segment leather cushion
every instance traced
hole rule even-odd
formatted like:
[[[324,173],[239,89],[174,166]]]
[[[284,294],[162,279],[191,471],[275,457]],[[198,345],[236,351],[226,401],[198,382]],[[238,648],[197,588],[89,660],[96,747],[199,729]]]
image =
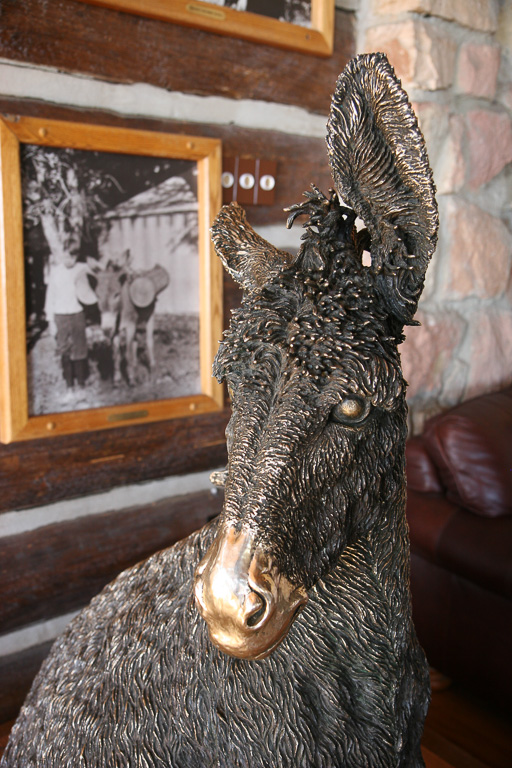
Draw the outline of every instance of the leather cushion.
[[[438,494],[426,494],[408,490],[407,507],[407,516],[410,530],[411,552],[424,558],[428,561],[481,587],[508,598],[512,598],[512,516],[488,519],[473,514],[454,505]]]
[[[438,564],[437,556],[439,547],[439,543],[444,531],[451,519],[460,508],[446,500],[444,496],[439,494],[427,494],[407,489],[407,515],[410,533],[411,550],[432,562]]]
[[[407,488],[411,490],[427,493],[436,492],[441,492],[442,488],[437,471],[430,457],[425,448],[421,437],[412,437],[407,441],[406,446]]]
[[[484,395],[467,401],[445,413],[427,421],[423,435],[425,446],[439,473],[441,480],[447,491],[447,499],[475,513],[489,518],[512,514],[512,387],[500,392]]]
[[[490,519],[475,515],[460,509],[450,518],[440,536],[437,549],[437,558],[439,563],[449,570],[489,590],[509,598],[512,598],[512,516]]]

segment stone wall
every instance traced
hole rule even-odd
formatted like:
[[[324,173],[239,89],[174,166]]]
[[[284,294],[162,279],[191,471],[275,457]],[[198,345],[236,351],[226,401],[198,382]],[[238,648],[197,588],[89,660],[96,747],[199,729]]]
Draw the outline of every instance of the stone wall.
[[[438,249],[431,263],[418,317],[422,327],[408,329],[401,355],[408,383],[413,432],[421,431],[425,418],[460,401],[512,383],[512,3],[508,0],[361,0],[359,11],[359,50],[386,52],[412,99],[426,139],[437,188],[440,211],[440,233]]]

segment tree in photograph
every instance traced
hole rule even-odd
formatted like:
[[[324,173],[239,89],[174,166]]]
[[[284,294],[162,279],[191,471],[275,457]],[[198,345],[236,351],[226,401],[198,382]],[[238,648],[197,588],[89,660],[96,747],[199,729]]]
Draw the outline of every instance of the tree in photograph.
[[[91,229],[93,218],[106,208],[101,195],[114,185],[119,186],[113,177],[101,171],[87,166],[83,154],[70,149],[50,150],[46,147],[29,145],[25,148],[23,168],[23,192],[25,220],[28,226],[36,226],[40,225],[49,249],[51,263],[62,263],[67,255],[71,254],[77,256],[80,250],[83,238],[91,239],[92,234]]]

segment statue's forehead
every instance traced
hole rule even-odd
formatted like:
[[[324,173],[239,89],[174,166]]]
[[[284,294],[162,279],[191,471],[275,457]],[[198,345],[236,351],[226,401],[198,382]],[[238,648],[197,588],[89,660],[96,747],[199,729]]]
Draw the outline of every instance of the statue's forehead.
[[[262,340],[261,335],[252,328],[241,327],[236,335],[229,336],[218,356],[218,362],[224,376],[233,375],[237,378],[250,378],[254,375],[276,381],[281,378],[304,378],[304,388],[316,391],[337,391],[358,392],[364,395],[372,395],[376,388],[385,389],[387,380],[396,378],[400,373],[399,359],[396,344],[379,337],[378,333],[368,333],[366,338],[337,335],[330,337],[321,333],[304,336],[282,333],[280,339],[275,332],[272,339]]]

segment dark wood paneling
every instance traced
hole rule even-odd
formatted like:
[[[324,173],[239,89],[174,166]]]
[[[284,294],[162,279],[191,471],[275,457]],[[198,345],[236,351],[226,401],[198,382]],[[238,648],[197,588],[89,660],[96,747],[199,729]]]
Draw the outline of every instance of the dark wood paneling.
[[[332,57],[325,59],[222,36],[68,0],[3,0],[1,6],[0,57],[79,72],[119,82],[145,82],[170,90],[206,95],[219,95],[237,99],[259,99],[302,106],[310,110],[326,114],[336,78],[355,51],[354,14],[337,10],[334,53]]]
[[[145,506],[109,513],[57,524],[0,540],[0,626],[3,632],[11,631],[34,622],[62,615],[84,605],[121,571],[159,550],[167,547],[199,528],[209,519],[220,512],[223,494],[204,491]]]
[[[509,701],[500,706],[478,695],[470,688],[454,683],[448,689],[433,693],[424,731],[423,744],[433,753],[440,756],[453,768],[509,768],[512,762],[512,709]]]

